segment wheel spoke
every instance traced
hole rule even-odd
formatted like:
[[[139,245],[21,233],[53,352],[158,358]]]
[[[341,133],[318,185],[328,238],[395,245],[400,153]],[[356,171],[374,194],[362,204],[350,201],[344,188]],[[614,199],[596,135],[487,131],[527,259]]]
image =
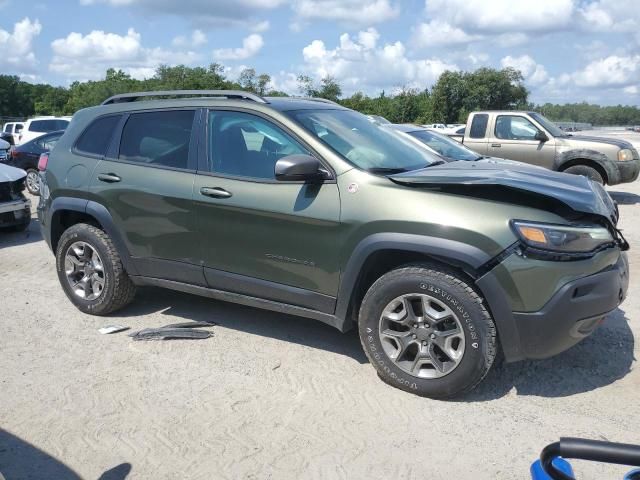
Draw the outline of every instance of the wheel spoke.
[[[465,339],[462,330],[457,326],[453,329],[443,331],[435,332],[435,338],[432,340],[433,344],[437,345],[443,353],[449,357],[452,361],[456,362],[461,357],[462,353],[461,348],[454,348],[453,341],[459,338],[461,342]]]
[[[439,302],[435,303],[432,299],[425,299],[424,304],[424,311],[426,316],[434,322],[437,323],[448,318],[452,316],[453,312],[447,307]],[[438,308],[434,307],[437,305]]]
[[[438,357],[437,353],[434,348],[434,343],[430,343],[428,347],[428,353],[429,361],[438,372],[442,374],[446,372],[446,367],[445,363],[441,361]]]

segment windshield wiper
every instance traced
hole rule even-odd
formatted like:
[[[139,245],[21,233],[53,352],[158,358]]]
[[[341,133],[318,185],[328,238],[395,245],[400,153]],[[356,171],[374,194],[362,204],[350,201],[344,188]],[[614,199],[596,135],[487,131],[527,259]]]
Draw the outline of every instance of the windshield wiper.
[[[395,167],[397,168],[385,167],[374,167],[367,169],[368,172],[376,174],[390,174],[390,175],[399,173],[403,173],[409,171],[405,168],[401,168]]]
[[[429,164],[424,167],[425,168],[441,165],[446,164],[447,162],[443,160],[438,160]]]

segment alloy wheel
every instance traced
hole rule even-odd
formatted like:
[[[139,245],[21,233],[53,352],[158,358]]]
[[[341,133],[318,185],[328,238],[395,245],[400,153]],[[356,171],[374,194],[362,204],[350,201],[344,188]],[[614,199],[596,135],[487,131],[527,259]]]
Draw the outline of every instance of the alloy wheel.
[[[75,295],[85,300],[91,301],[96,299],[102,294],[105,284],[105,276],[103,263],[97,251],[89,243],[82,241],[78,241],[70,245],[65,254],[65,274],[68,282]]]

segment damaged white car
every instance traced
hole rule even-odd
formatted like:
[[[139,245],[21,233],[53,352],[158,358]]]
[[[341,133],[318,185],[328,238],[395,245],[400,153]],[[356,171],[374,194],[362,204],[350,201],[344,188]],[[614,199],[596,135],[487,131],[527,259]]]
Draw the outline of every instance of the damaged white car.
[[[31,202],[24,196],[26,171],[6,165],[0,163],[0,232],[7,231],[23,231],[28,227],[31,217]]]

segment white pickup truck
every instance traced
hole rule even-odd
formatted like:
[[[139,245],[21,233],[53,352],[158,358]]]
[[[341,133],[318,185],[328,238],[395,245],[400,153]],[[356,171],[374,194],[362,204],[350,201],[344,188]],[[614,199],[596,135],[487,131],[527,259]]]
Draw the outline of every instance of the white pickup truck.
[[[513,111],[483,111],[470,113],[463,135],[449,135],[471,149],[482,155],[514,160],[544,167],[553,170],[583,175],[599,183],[611,185],[635,181],[640,173],[640,157],[637,150],[630,143],[623,140],[568,134],[537,112]]]

